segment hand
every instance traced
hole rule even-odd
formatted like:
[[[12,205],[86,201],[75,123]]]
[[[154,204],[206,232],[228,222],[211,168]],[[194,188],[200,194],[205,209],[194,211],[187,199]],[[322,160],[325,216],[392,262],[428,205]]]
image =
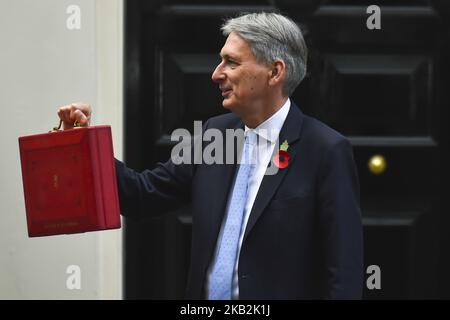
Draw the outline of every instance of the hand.
[[[77,123],[81,126],[89,126],[92,112],[91,106],[87,104],[81,103],[72,103],[72,104],[60,107],[58,110],[58,114],[59,118],[63,121],[63,129],[65,130],[74,128],[74,124]]]

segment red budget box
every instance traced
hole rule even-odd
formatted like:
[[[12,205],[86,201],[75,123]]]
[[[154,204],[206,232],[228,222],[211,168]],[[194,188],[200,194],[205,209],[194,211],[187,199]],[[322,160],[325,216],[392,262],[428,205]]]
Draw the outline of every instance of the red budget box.
[[[28,232],[29,237],[69,234],[121,228],[120,211],[110,126],[92,126],[29,136],[19,137],[19,143]]]

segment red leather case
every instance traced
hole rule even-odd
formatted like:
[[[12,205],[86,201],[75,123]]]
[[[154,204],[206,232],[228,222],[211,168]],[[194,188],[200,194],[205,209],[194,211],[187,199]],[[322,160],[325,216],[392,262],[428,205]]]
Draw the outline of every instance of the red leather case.
[[[110,126],[93,126],[30,136],[19,137],[19,142],[28,231],[29,237],[69,234],[110,229],[116,229],[121,227],[119,202]]]

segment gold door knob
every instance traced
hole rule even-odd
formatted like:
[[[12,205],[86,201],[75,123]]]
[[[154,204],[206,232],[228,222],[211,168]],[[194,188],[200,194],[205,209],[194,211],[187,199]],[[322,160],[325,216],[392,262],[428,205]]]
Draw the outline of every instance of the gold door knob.
[[[368,163],[368,166],[371,173],[375,175],[379,175],[385,172],[385,171],[387,167],[387,163],[385,159],[382,155],[375,155],[371,157]]]

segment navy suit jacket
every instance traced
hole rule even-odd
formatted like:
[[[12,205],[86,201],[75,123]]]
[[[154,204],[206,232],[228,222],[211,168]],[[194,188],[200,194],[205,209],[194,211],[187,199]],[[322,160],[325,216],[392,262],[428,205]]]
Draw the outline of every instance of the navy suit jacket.
[[[238,270],[239,292],[240,299],[361,299],[363,278],[362,231],[358,180],[350,144],[346,138],[317,120],[303,114],[293,103],[280,133],[279,141],[289,141],[290,162],[288,167],[273,175],[266,175],[262,182],[249,217],[240,254]],[[116,161],[116,165],[122,215],[129,217],[154,216],[191,202],[193,219],[192,234],[191,261],[186,292],[186,297],[192,299],[203,299],[206,273],[214,254],[216,243],[237,165],[215,164],[190,164],[176,165],[170,160],[154,169],[138,173],[126,167],[123,163]],[[221,130],[243,128],[243,122],[235,115],[231,113],[208,119],[203,129],[215,128]]]

